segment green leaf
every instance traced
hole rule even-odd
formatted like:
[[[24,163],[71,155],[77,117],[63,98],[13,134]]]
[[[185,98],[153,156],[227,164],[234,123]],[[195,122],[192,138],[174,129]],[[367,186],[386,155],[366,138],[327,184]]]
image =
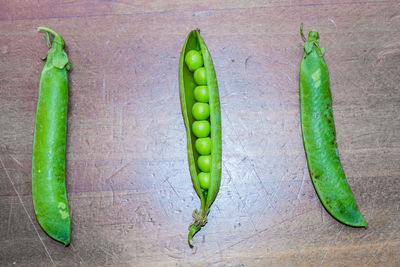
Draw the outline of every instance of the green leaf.
[[[51,46],[49,34],[50,33],[46,32],[46,42],[48,47],[50,48]]]
[[[323,56],[324,56],[325,52],[325,47],[320,47],[320,55]]]
[[[52,62],[54,66],[60,69],[64,68],[65,66],[68,62],[68,58],[67,54],[63,51],[59,52],[57,52],[53,54],[53,57]]]
[[[307,42],[309,41],[305,42],[304,47],[305,52],[308,54],[310,54],[312,50],[313,44],[312,42]]]

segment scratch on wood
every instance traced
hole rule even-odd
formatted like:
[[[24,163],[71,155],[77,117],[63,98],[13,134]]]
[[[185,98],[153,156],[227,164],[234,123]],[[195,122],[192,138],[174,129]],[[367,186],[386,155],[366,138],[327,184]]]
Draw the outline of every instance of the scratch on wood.
[[[10,208],[8,222],[8,228],[7,232],[8,234],[10,233],[11,223],[12,209],[12,202],[10,202]]]
[[[261,187],[265,193],[265,194],[268,199],[267,204],[268,202],[268,207],[270,207],[280,215],[281,215],[281,212],[271,203],[273,203],[273,199],[276,195],[283,181],[281,180],[280,180],[276,190],[273,193],[269,198],[268,193],[268,192],[263,183],[261,179],[256,171],[256,168],[253,163],[252,166],[252,167],[255,174],[257,178],[261,185]]]
[[[122,166],[118,169],[112,174],[107,178],[106,177],[106,181],[110,180],[112,178],[116,175],[122,170],[131,164],[134,160],[133,160],[129,161],[129,162]]]
[[[105,86],[106,85],[105,82],[106,84],[105,76],[103,73],[102,89],[102,96],[104,103],[106,99]]]
[[[171,10],[143,11],[138,11],[130,13],[120,13],[98,14],[73,15],[42,16],[41,19],[61,19],[84,18],[96,18],[119,17],[129,17],[136,16],[142,14],[160,14],[164,13],[165,14],[175,12],[175,10]],[[370,3],[367,1],[359,1],[361,2],[337,3],[308,3],[304,4],[284,5],[262,6],[257,7],[260,9],[283,8],[306,7],[312,6],[313,7],[320,6],[343,5],[353,5],[357,4],[361,5]],[[33,18],[29,17],[27,18],[10,18],[6,19],[0,18],[0,21],[7,21],[11,22],[20,21],[30,21],[37,20],[37,17]],[[224,8],[225,11],[232,10],[244,10],[248,7],[233,7],[231,8]],[[207,9],[206,11],[209,13],[222,10],[217,8]],[[119,38],[119,35],[116,36]]]
[[[307,163],[305,163],[304,172],[303,171],[303,176],[301,184],[297,197],[298,200],[300,200],[302,188],[303,188],[304,183],[306,175],[307,167]]]
[[[15,158],[11,155],[9,155],[20,167],[24,169],[24,166]]]
[[[225,248],[221,249],[221,252],[227,249],[229,249],[239,244],[252,238],[258,235],[259,235],[258,231],[257,233],[251,235],[231,245]]]
[[[53,266],[57,266],[56,265],[49,252],[45,244],[40,236],[38,231],[29,214],[23,202],[21,197],[14,184],[4,164],[2,159],[0,157],[0,162],[14,190],[19,200],[19,201],[23,208],[28,218],[34,229],[44,248],[46,253],[50,260]]]
[[[113,186],[113,182],[111,182],[110,186],[112,194],[112,205],[115,206],[115,203],[116,193]]]
[[[111,97],[112,105],[112,121],[111,136],[111,140],[114,140],[114,136],[115,120],[115,105],[114,100],[114,96],[113,92]]]
[[[114,255],[111,254],[107,251],[101,246],[97,247],[102,251],[103,251],[106,256],[108,262],[108,256],[112,257]]]
[[[245,63],[245,69],[247,69],[248,63],[248,62],[251,58],[253,56],[248,56],[246,59],[244,65]]]
[[[328,253],[328,252],[327,250],[324,254],[320,263],[319,266],[320,267],[323,265],[325,258]]]
[[[335,239],[335,241],[338,239],[341,234],[342,230],[344,229],[344,225],[343,224],[337,235]]]
[[[232,178],[231,179],[231,174],[227,168],[226,167],[224,163],[222,163],[227,172],[227,173],[230,178],[231,181],[232,179],[232,184],[235,190],[239,197],[239,199],[243,207],[246,207],[246,206],[243,200],[243,199],[240,194]],[[257,229],[254,222],[249,213],[247,209],[248,208],[246,208],[246,212],[253,228],[256,233],[257,231]]]
[[[328,18],[331,23],[332,21],[332,23],[335,27],[337,30],[337,24],[335,22],[333,18],[329,17]]]
[[[169,183],[169,179],[167,178],[163,181],[166,181],[174,192],[180,199],[181,197],[177,192],[170,182]]]
[[[370,254],[371,258],[366,264],[367,266],[370,265],[371,261],[373,260],[377,260],[376,257],[376,255],[372,253]]]
[[[250,163],[255,175],[261,186],[266,196],[270,201],[268,201],[268,207],[270,207],[276,211],[280,216],[281,213],[272,205],[272,201],[271,201],[275,195],[277,191],[277,189],[272,196],[268,196],[268,194],[267,190],[261,180],[257,172],[256,171],[256,167],[251,158],[249,156],[249,159]],[[243,151],[245,155],[249,155],[248,154],[241,141],[240,142],[241,139],[236,129],[233,125],[231,121],[229,120],[229,116],[225,116],[228,123],[231,127],[232,128],[234,133],[238,139],[238,143]],[[221,105],[221,109],[222,113],[226,114],[226,113],[223,107]]]
[[[301,213],[293,217],[289,218],[286,219],[279,222],[273,224],[268,227],[253,234],[243,239],[238,242],[231,245],[221,250],[223,250],[229,249],[241,243],[257,236],[277,225],[279,225],[283,223],[287,222],[303,215],[309,212],[307,211],[302,213]]]
[[[344,225],[342,225],[340,229],[336,235],[336,236],[330,243],[330,245],[334,245],[334,244],[337,240],[339,237],[341,233],[344,228]],[[319,267],[321,267],[324,262],[325,258],[328,253],[328,250],[326,250],[323,256],[319,265]]]
[[[178,256],[170,254],[167,254],[167,256],[175,259],[183,259],[183,257],[182,256]]]
[[[390,234],[388,238],[386,240],[384,244],[383,244],[375,250],[375,253],[372,253],[370,254],[372,257],[367,263],[368,266],[372,260],[375,259],[376,261],[376,256],[378,255],[379,251],[384,249],[388,246],[389,242],[390,241],[393,234],[394,233]]]
[[[71,248],[76,252],[80,260],[80,265],[83,266],[87,266],[87,265],[83,259],[80,255],[79,250],[75,250],[77,249],[72,245],[74,244],[70,243]]]
[[[212,13],[212,10],[202,10],[204,11],[200,11],[193,14],[192,16],[198,16],[204,14],[208,14]]]
[[[119,135],[120,139],[122,137],[123,125],[123,105],[120,111],[119,122]]]

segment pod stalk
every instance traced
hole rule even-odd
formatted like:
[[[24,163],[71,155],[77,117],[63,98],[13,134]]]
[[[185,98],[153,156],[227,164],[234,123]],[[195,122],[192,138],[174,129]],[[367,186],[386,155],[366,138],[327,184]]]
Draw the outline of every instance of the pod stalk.
[[[62,37],[55,31],[47,27],[38,27],[37,31],[45,31],[46,33],[46,40],[49,47],[50,47],[49,33],[50,33],[54,36],[53,43],[51,46],[53,46],[54,43],[61,45],[61,47],[62,49],[65,45],[65,43]]]
[[[189,227],[188,239],[188,243],[191,248],[193,248],[193,236],[202,228],[200,227],[199,227],[193,224],[192,223]]]
[[[300,28],[300,33],[302,38],[305,43],[307,40],[304,35],[303,30],[303,23],[301,23]]]

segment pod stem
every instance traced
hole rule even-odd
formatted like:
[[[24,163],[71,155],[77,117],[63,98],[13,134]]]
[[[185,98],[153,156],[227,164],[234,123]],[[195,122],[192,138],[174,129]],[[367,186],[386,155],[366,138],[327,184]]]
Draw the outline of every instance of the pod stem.
[[[48,32],[46,32],[46,41],[48,48],[51,48],[50,36]]]
[[[189,226],[188,243],[191,248],[193,247],[193,236],[202,228],[195,225],[196,224],[192,224]]]
[[[303,23],[301,23],[300,28],[300,33],[302,38],[305,43],[307,40],[304,35],[303,30]]]
[[[61,45],[61,48],[63,48],[65,44],[65,43],[62,37],[55,31],[49,28],[45,27],[38,27],[37,31],[45,31],[46,33],[46,38],[47,44],[50,48],[50,44],[49,33],[50,33],[54,36],[53,43],[55,43]]]
[[[194,210],[192,215],[193,219],[193,220],[189,226],[188,242],[190,247],[193,247],[193,237],[201,228],[207,224],[207,211],[206,211],[202,209],[199,213],[198,209]]]

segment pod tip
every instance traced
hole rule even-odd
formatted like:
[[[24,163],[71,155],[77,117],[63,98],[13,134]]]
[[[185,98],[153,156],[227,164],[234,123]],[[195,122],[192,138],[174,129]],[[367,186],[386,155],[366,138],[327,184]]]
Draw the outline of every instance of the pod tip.
[[[42,31],[46,31],[49,30],[47,29],[52,30],[46,27],[40,26],[37,28],[37,30],[38,32],[44,30]]]
[[[39,223],[43,230],[53,239],[64,244],[67,247],[70,243],[71,234],[70,221],[69,215],[66,220],[61,221],[51,220],[47,220],[41,217],[37,217]]]
[[[368,228],[368,224],[366,220],[362,217],[363,220],[361,224],[360,225],[361,227]]]
[[[368,227],[368,223],[367,222],[361,213],[358,209],[355,212],[355,214],[352,214],[352,216],[346,220],[344,222],[351,226],[356,227],[361,227],[366,228]]]
[[[58,233],[52,233],[50,232],[48,233],[50,237],[64,244],[65,248],[66,247],[70,244],[70,233],[67,229],[67,231],[63,233],[62,232]]]
[[[202,228],[195,225],[196,224],[191,224],[189,228],[188,241],[189,246],[192,248],[193,248],[193,236]]]
[[[193,242],[192,238],[190,238],[188,239],[188,243],[191,249],[192,247],[193,249]]]

